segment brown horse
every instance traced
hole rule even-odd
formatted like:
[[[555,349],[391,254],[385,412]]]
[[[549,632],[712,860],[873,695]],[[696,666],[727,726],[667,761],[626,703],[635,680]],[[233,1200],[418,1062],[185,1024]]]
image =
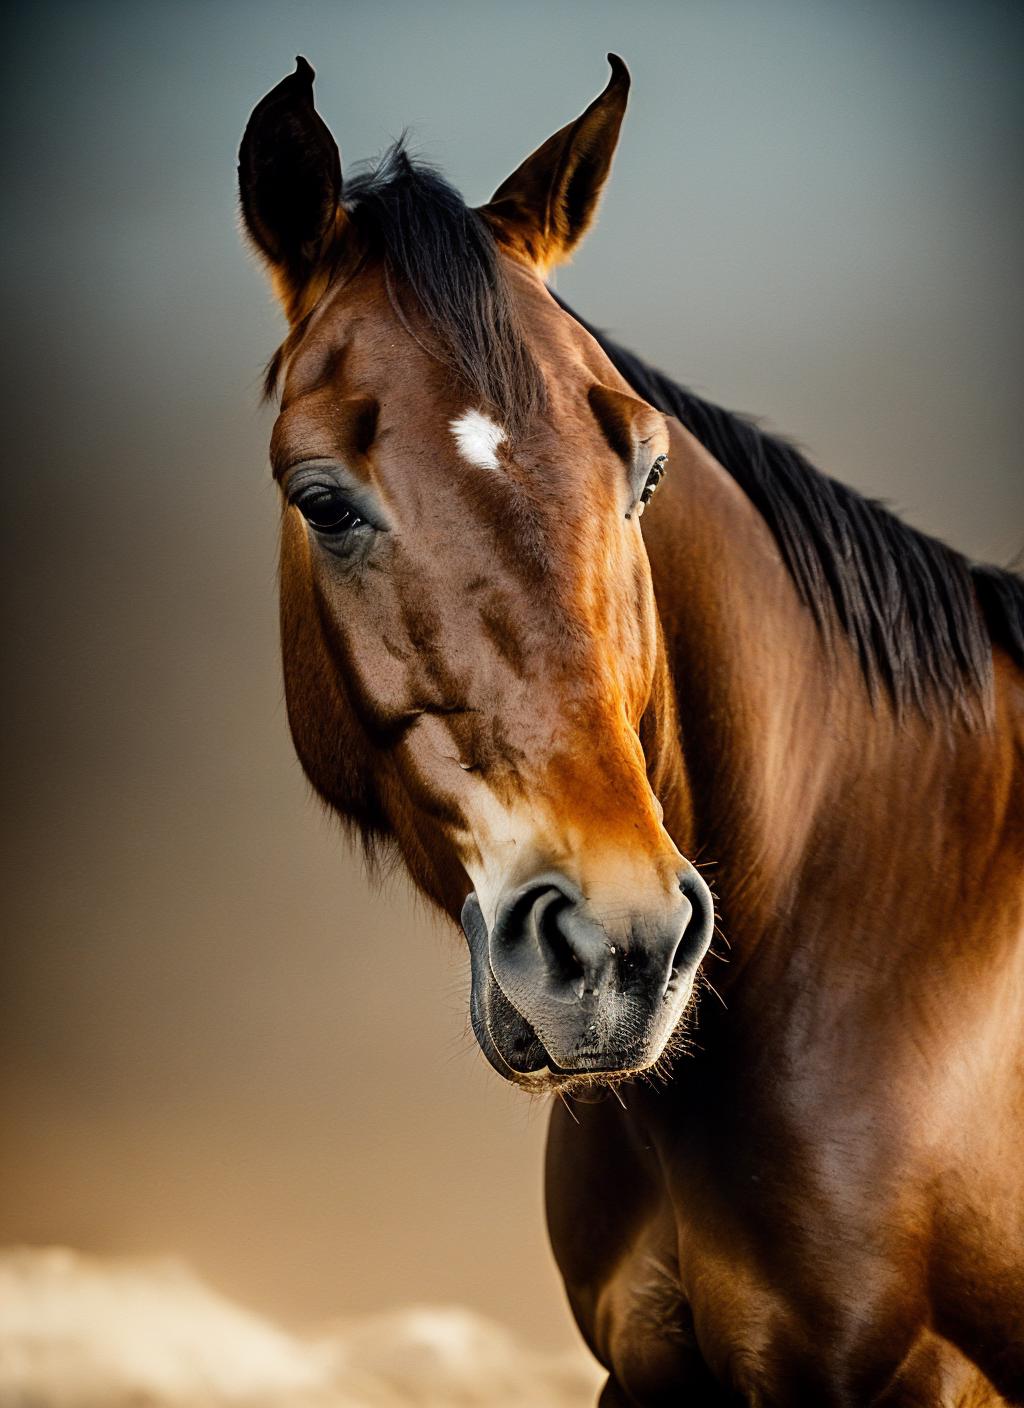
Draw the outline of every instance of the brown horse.
[[[549,293],[545,273],[570,255],[594,216],[625,108],[629,75],[614,56],[610,84],[581,116],[546,142],[477,211],[397,146],[375,170],[343,185],[338,150],[312,103],[312,71],[304,61],[255,108],[240,151],[242,213],[292,325],[269,376],[284,387],[270,455],[283,494],[282,637],[289,718],[298,754],[315,788],[371,848],[394,847],[421,891],[466,930],[472,962],[471,1022],[487,1059],[509,1080],[565,1097],[552,1103],[547,1176],[550,1232],[579,1328],[609,1374],[603,1405],[967,1405],[1024,1401],[1024,581],[972,563],[814,470],[792,447],[679,387],[588,328]],[[715,913],[695,859],[711,861],[728,955],[696,1009]]]

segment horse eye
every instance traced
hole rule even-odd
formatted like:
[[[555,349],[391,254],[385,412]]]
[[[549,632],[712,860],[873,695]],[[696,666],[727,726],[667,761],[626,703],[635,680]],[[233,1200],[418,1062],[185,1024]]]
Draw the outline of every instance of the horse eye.
[[[655,461],[648,475],[643,489],[640,496],[639,510],[642,514],[643,509],[650,501],[656,491],[665,472],[667,456],[662,454]]]
[[[337,490],[328,486],[318,484],[309,487],[298,494],[293,501],[310,525],[316,530],[326,533],[342,533],[360,525],[365,521],[359,516],[345,497]]]

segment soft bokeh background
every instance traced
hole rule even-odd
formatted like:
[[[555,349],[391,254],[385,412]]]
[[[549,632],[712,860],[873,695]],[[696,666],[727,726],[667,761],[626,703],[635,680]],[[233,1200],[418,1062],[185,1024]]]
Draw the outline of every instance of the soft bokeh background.
[[[1012,4],[610,3],[603,1],[135,4],[16,3],[5,10],[2,276],[5,292],[6,826],[0,1039],[0,1242],[66,1243],[91,1252],[180,1253],[219,1289],[291,1324],[416,1301],[469,1304],[551,1348],[573,1336],[543,1232],[540,1165],[545,1113],[493,1077],[468,1037],[462,943],[418,908],[400,884],[379,895],[307,794],[288,740],[277,661],[274,572],[277,507],[265,460],[272,415],[258,406],[259,372],[283,325],[237,232],[233,161],[247,112],[304,52],[318,69],[318,101],[349,163],[377,152],[405,126],[473,202],[604,86],[606,49],[621,51],[633,68],[635,91],[601,224],[558,287],[586,315],[716,399],[756,412],[799,438],[821,464],[977,556],[1006,562],[1024,545],[1020,431],[1024,11]]]

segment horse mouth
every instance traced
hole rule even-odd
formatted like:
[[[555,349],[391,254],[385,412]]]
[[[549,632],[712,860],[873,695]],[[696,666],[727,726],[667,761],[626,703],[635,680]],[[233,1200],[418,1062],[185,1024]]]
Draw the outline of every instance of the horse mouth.
[[[545,965],[536,991],[527,985],[524,994],[530,999],[525,1011],[517,988],[504,983],[492,963],[492,940],[475,895],[469,895],[462,910],[462,924],[470,952],[472,976],[470,1015],[476,1040],[492,1068],[506,1080],[535,1092],[620,1083],[655,1068],[674,1044],[691,992],[696,968],[682,954],[678,965],[652,983],[650,970],[635,962],[630,983],[621,981],[622,970],[611,970],[614,981],[586,990],[581,977],[579,991]],[[615,946],[607,940],[608,953],[615,954]]]
[[[541,1059],[541,1064],[530,1070],[515,1070],[506,1061],[492,1035],[488,1033],[488,1044],[480,1043],[483,1051],[491,1065],[509,1082],[533,1094],[575,1094],[586,1089],[603,1088],[611,1089],[650,1070],[650,1065],[639,1060],[636,1064],[624,1063],[622,1055],[603,1052],[580,1053],[579,1063],[570,1068],[561,1066],[550,1057],[539,1038],[533,1033],[533,1048]],[[523,1031],[533,1031],[523,1018]]]
[[[559,1065],[550,1055],[525,1018],[522,1022],[524,1038],[528,1039],[539,1063],[530,1069],[517,1069],[507,1061],[492,1033],[488,1030],[486,1044],[480,1043],[484,1054],[494,1068],[510,1082],[534,1093],[553,1093],[583,1086],[616,1084],[639,1074],[642,1067],[623,1066],[621,1056],[603,1053],[581,1053],[579,1064],[570,1068]]]
[[[474,957],[471,1002],[471,1021],[478,1044],[493,1069],[507,1081],[533,1093],[563,1093],[586,1087],[617,1085],[650,1069],[653,1062],[644,1056],[642,1045],[613,1051],[580,1047],[573,1052],[572,1066],[560,1064],[551,1054],[529,1021],[507,997],[490,968],[489,962],[481,963]]]

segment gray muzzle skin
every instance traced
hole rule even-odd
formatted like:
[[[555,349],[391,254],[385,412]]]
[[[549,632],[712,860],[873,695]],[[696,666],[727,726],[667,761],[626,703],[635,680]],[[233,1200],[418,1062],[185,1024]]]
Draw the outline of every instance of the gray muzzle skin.
[[[682,1015],[697,967],[710,945],[714,914],[710,891],[694,870],[689,869],[680,876],[678,904],[652,921],[640,913],[613,934],[602,924],[578,889],[558,872],[545,872],[510,892],[499,903],[493,928],[489,933],[475,894],[468,895],[461,916],[471,955],[472,978],[471,1019],[478,1042],[493,1067],[510,1080],[548,1068],[556,1074],[614,1073],[642,1069],[656,1061]]]

